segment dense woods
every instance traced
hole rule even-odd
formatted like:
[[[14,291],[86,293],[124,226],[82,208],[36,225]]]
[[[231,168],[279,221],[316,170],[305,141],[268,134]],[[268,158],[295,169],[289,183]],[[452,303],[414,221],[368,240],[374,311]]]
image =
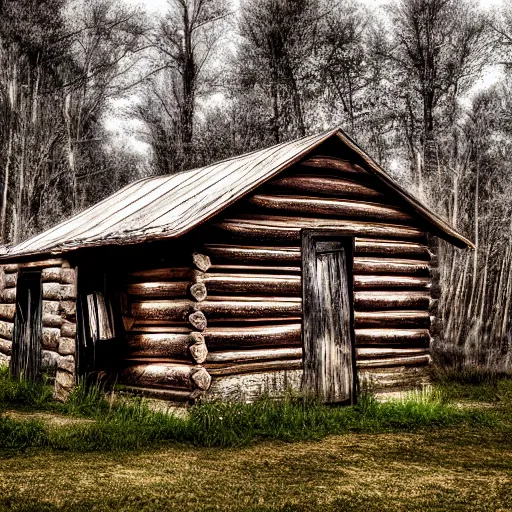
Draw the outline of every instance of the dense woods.
[[[4,0],[0,4],[0,234],[4,243],[17,242],[83,209],[140,176],[174,173],[339,125],[414,194],[476,243],[477,251],[463,251],[435,240],[441,288],[434,348],[440,357],[508,368],[512,362],[511,316],[512,298],[512,8],[505,3],[493,11],[470,0],[393,0],[378,10],[356,0],[169,0],[167,10],[152,14],[121,0]],[[120,126],[122,138],[106,127],[114,122]],[[492,75],[497,78],[491,85],[481,78]]]

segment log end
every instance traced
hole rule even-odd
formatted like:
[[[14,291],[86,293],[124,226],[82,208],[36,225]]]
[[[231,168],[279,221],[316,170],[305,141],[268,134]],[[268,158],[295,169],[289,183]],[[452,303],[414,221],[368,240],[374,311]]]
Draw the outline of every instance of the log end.
[[[211,383],[211,375],[207,372],[205,368],[201,367],[194,370],[191,376],[192,380],[198,389],[206,391],[210,387]]]
[[[189,346],[190,353],[197,364],[201,364],[205,362],[208,354],[208,350],[205,341],[196,343]]]
[[[196,329],[199,331],[203,331],[206,329],[207,325],[207,320],[204,314],[200,311],[195,311],[188,316],[188,320],[191,325]]]
[[[193,264],[200,270],[204,272],[205,272],[211,267],[211,263],[210,258],[206,255],[201,254],[196,252],[192,256],[193,260]]]
[[[205,300],[207,296],[207,291],[206,287],[204,283],[195,283],[190,286],[189,291],[190,294],[196,301],[201,302]]]

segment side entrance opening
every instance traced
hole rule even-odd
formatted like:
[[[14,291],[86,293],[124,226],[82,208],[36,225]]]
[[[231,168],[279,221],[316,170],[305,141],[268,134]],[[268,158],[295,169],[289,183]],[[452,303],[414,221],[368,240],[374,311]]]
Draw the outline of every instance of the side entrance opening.
[[[356,375],[355,366],[352,263],[354,238],[338,236],[334,233],[311,230],[302,230],[302,258],[303,270],[302,275],[303,297],[303,350],[304,366],[302,384],[303,392],[313,396],[326,403],[339,403],[354,404],[356,399]]]
[[[41,271],[21,271],[18,276],[16,295],[16,308],[13,337],[13,345],[11,363],[11,374],[16,377],[22,377],[27,380],[34,381],[39,380],[41,369],[41,357],[42,317],[42,294]]]

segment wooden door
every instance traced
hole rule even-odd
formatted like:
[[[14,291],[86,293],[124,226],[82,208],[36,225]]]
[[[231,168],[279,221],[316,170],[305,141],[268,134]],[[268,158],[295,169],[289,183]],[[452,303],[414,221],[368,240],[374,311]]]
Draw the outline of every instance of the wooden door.
[[[22,377],[27,380],[34,381],[38,380],[40,376],[42,350],[41,346],[42,328],[42,296],[41,271],[21,271],[17,279],[16,308],[13,337],[13,349],[11,363],[11,372],[13,376]]]
[[[325,403],[355,403],[355,365],[353,319],[352,267],[353,239],[304,229],[302,235],[303,281],[303,324],[304,370],[302,384],[303,392],[314,396]]]

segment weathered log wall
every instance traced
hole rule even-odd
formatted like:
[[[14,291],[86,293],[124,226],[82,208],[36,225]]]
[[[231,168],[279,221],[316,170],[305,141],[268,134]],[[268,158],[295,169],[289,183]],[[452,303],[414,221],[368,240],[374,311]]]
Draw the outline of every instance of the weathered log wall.
[[[33,261],[22,263],[3,264],[0,269],[0,364],[10,364],[10,358],[12,351],[12,334],[16,309],[16,285],[19,272],[23,269],[33,269],[41,270],[42,290],[43,297],[42,304],[42,334],[41,341],[43,370],[56,371],[54,393],[56,398],[60,400],[66,399],[75,382],[76,294],[76,278],[75,269],[71,268],[68,261],[58,258],[44,260]]]
[[[135,270],[129,275],[125,292],[128,297],[125,322],[130,328],[127,337],[127,366],[121,375],[121,383],[131,386],[168,389],[192,397],[202,394],[217,398],[240,397],[250,399],[263,391],[272,394],[299,387],[301,368],[301,332],[302,308],[300,229],[305,228],[324,228],[355,237],[354,276],[355,339],[359,374],[364,382],[371,381],[377,390],[398,389],[421,383],[429,362],[431,290],[430,254],[421,221],[379,182],[357,165],[329,158],[316,157],[293,168],[260,188],[199,230],[196,237],[198,250],[187,267]],[[196,383],[192,375],[200,376],[201,384]]]

